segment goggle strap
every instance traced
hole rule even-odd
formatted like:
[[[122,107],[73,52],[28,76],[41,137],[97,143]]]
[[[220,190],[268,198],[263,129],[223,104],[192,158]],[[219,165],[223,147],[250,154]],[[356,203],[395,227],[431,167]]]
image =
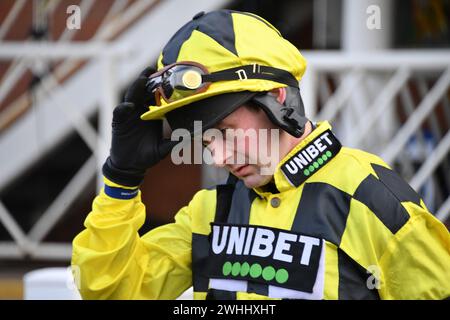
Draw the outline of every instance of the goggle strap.
[[[290,73],[284,70],[272,67],[254,64],[240,67],[232,68],[220,71],[205,75],[202,75],[203,82],[213,82],[235,80],[257,79],[268,80],[285,84],[289,86],[298,88],[299,83],[295,77]]]

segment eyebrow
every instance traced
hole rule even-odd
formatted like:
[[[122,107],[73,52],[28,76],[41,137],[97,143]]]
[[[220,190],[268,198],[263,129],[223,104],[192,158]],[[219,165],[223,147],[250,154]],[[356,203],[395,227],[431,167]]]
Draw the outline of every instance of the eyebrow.
[[[226,121],[227,120],[223,119],[217,123],[217,124],[213,127],[219,130],[223,129],[220,127],[226,126]]]
[[[227,124],[223,124],[223,121],[220,121],[217,125],[211,128],[211,129],[215,129],[221,131],[229,129],[230,128],[225,125]],[[213,140],[211,139],[205,139],[205,133],[203,133],[202,136],[202,143],[206,142],[209,143]],[[213,137],[215,136],[210,136]]]

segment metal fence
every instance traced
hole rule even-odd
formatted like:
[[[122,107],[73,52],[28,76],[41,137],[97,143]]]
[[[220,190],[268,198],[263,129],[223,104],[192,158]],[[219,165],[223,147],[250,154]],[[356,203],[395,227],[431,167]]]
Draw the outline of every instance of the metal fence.
[[[402,174],[415,190],[421,193],[427,206],[442,221],[446,221],[450,214],[450,99],[450,50],[420,50],[398,51],[386,51],[353,53],[335,52],[304,52],[309,64],[307,72],[301,84],[305,104],[311,118],[318,120],[330,120],[334,125],[345,145],[376,153]]]

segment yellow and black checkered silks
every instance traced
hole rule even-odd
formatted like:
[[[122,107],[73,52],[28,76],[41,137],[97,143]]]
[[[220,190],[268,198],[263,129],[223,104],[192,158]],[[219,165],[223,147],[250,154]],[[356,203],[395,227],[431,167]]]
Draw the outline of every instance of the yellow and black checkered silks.
[[[281,36],[278,30],[262,18],[250,13],[235,12],[230,10],[218,10],[199,17],[202,19],[195,18],[179,30],[170,40],[163,50],[158,60],[158,70],[173,63],[183,61],[191,61],[199,63],[205,66],[210,73],[236,67],[254,64],[278,68],[287,71],[300,81],[306,69],[306,61],[295,46]],[[143,120],[161,119],[168,112],[196,101],[226,92],[252,91],[259,92],[287,86],[284,84],[268,80],[256,79],[224,81],[212,83],[207,91],[170,103],[159,106],[150,106],[149,111],[141,116]]]
[[[145,221],[145,208],[139,196],[129,200],[113,199],[101,192],[94,201],[92,210],[85,222],[85,229],[74,239],[72,264],[79,268],[82,297],[86,299],[174,299],[193,284],[195,298],[260,299],[280,296],[270,285],[249,281],[245,288],[234,291],[213,289],[205,266],[211,258],[209,249],[210,245],[211,224],[225,215],[237,224],[275,228],[307,235],[323,240],[323,266],[320,272],[321,281],[316,299],[442,299],[450,296],[450,236],[448,230],[427,209],[418,195],[378,157],[361,151],[344,147],[311,173],[298,185],[292,184],[281,169],[295,154],[299,154],[331,127],[327,122],[323,122],[282,160],[273,176],[278,193],[249,188],[239,182],[234,186],[222,185],[210,190],[200,190],[188,205],[179,211],[173,223],[159,227],[140,237],[138,231]],[[374,286],[373,275],[378,281],[378,286]]]

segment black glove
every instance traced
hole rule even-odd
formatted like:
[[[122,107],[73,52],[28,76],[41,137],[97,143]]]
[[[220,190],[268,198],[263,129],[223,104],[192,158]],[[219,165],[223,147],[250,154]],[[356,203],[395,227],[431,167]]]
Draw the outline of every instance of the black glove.
[[[113,182],[126,186],[137,186],[142,182],[146,170],[157,163],[169,153],[175,143],[168,140],[163,140],[162,135],[162,120],[156,120],[144,121],[140,119],[141,114],[148,111],[148,105],[155,105],[153,95],[146,92],[145,85],[147,81],[147,77],[155,71],[151,68],[146,68],[127,90],[123,102],[118,105],[114,110],[112,124],[112,140],[110,154],[103,166],[103,175]]]

